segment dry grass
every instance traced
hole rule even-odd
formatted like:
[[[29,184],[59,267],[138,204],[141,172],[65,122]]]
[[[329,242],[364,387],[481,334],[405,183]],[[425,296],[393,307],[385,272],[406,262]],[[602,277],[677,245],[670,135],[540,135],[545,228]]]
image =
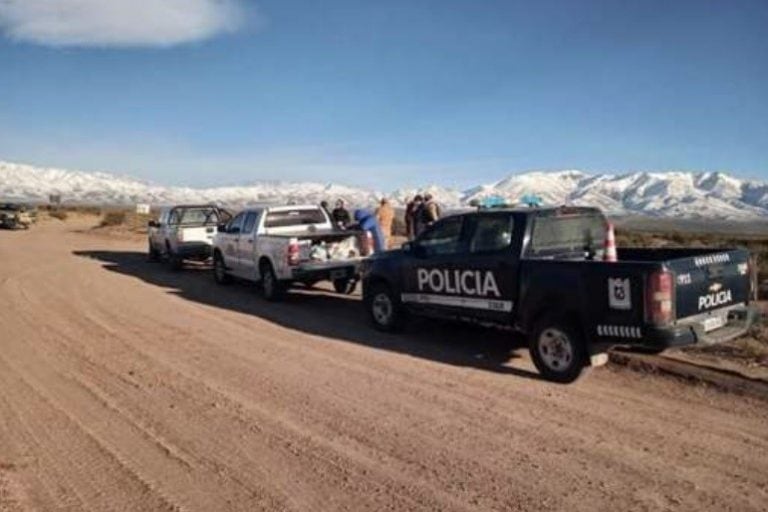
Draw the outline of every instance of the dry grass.
[[[112,209],[105,211],[99,224],[95,229],[103,231],[108,231],[118,233],[145,234],[147,231],[147,222],[155,217],[152,215],[138,214],[132,209],[124,208],[122,209]]]
[[[57,210],[49,210],[48,212],[48,216],[62,221],[66,220],[68,217],[68,212],[64,210],[60,209],[55,209]]]
[[[100,216],[103,210],[102,207],[97,206],[75,205],[52,205],[41,205],[38,209],[43,212],[47,212],[50,217],[58,218],[53,214],[56,212],[61,212],[75,214]]]
[[[128,216],[127,211],[112,211],[105,213],[98,227],[119,226],[124,225]]]
[[[618,229],[616,233],[618,247],[717,247],[744,248],[757,258],[758,282],[762,283],[768,280],[768,236],[752,235],[741,235],[737,234],[729,235],[702,233],[630,231]],[[762,289],[761,295],[768,290]]]

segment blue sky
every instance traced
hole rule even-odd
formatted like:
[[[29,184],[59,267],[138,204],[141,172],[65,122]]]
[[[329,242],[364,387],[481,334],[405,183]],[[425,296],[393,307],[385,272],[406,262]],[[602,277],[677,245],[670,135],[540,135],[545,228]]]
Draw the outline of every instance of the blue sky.
[[[11,0],[0,8],[0,159],[61,167],[112,171],[166,184],[203,185],[244,183],[260,179],[320,180],[387,189],[435,182],[453,186],[473,185],[524,170],[576,168],[589,171],[669,170],[727,170],[743,177],[768,178],[768,1],[750,1],[417,1],[364,2],[348,0],[309,1],[166,0],[167,6],[188,14],[189,19],[157,11],[157,1],[112,0],[127,10],[98,8],[50,23],[45,6],[53,0]],[[55,0],[58,4],[99,5],[98,0]]]

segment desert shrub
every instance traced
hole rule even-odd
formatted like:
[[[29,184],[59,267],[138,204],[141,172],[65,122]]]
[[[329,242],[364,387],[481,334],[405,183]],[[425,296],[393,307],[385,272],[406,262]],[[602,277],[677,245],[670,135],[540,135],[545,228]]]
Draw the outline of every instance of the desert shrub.
[[[99,216],[103,214],[102,208],[98,206],[86,205],[76,205],[67,207],[68,210],[73,213],[77,213],[86,215],[90,215]]]
[[[48,213],[49,216],[56,219],[64,221],[68,218],[68,214],[66,211],[59,209],[55,209],[57,210],[50,210]]]
[[[100,223],[100,227],[119,226],[125,224],[127,215],[125,211],[112,211],[105,213]]]

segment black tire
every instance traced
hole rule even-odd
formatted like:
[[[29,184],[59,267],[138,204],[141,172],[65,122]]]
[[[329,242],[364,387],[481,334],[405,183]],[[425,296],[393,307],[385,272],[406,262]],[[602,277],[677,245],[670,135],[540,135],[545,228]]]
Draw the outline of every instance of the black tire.
[[[357,280],[344,278],[342,279],[337,279],[333,281],[333,287],[336,292],[340,294],[351,294],[355,291],[357,284]]]
[[[232,276],[226,272],[226,266],[223,257],[219,253],[215,253],[213,259],[213,273],[215,282],[220,285],[226,285],[232,283]]]
[[[278,280],[271,263],[265,262],[260,265],[261,287],[262,295],[266,300],[274,302],[282,300],[284,296],[286,289],[285,285]]]
[[[390,287],[384,283],[375,283],[366,295],[364,303],[370,321],[377,330],[384,332],[396,332],[403,329],[405,322],[405,314],[399,296],[393,293]]]
[[[582,336],[577,326],[571,320],[554,317],[545,317],[537,322],[529,335],[529,348],[534,364],[543,378],[550,381],[561,383],[571,383],[580,377],[588,365],[589,359],[587,350]]]
[[[183,259],[178,255],[173,252],[169,244],[166,241],[166,259],[169,269],[173,271],[178,271],[182,269],[183,265]]]
[[[160,255],[159,251],[152,245],[151,240],[148,244],[148,260],[151,262],[156,262],[160,260]]]

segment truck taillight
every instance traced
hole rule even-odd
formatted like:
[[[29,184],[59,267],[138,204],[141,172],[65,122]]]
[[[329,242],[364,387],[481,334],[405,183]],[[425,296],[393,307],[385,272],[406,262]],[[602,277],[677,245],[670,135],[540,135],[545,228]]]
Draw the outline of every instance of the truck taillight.
[[[361,252],[363,256],[368,256],[374,253],[374,249],[373,238],[371,232],[366,230],[362,238],[362,243]]]
[[[290,239],[287,251],[287,261],[288,265],[293,266],[298,265],[300,261],[300,249],[299,244],[297,239],[293,238],[294,239]]]
[[[658,271],[653,273],[649,276],[646,291],[646,321],[652,324],[662,326],[670,324],[673,320],[674,306],[674,301],[673,277],[671,273],[667,271]]]

